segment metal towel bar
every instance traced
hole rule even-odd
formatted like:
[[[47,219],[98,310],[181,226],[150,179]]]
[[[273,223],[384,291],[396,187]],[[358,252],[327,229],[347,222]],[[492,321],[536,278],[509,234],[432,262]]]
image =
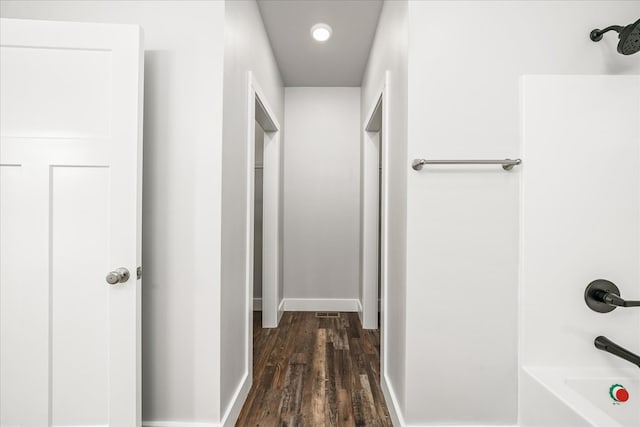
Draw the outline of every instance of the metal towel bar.
[[[509,171],[515,166],[519,165],[522,163],[521,159],[486,160],[437,160],[415,159],[412,163],[412,168],[417,171],[422,169],[423,165],[476,165],[474,164],[485,165],[497,164],[502,165],[502,169]]]

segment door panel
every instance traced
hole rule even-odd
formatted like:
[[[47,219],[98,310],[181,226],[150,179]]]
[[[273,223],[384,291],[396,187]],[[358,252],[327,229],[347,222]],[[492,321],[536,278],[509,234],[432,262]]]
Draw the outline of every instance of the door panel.
[[[51,360],[52,378],[52,413],[53,425],[75,425],[79,423],[94,425],[108,425],[109,347],[108,343],[109,321],[109,287],[104,281],[94,280],[95,272],[109,272],[109,231],[109,200],[103,196],[109,193],[109,169],[102,167],[52,167],[51,172],[51,243],[52,249],[50,293],[52,311],[51,316],[52,348]],[[82,264],[78,265],[73,261],[83,259]]]
[[[0,331],[0,424],[8,426],[135,426],[140,424],[140,282],[136,280],[136,269],[140,262],[141,138],[142,66],[141,29],[133,26],[2,19],[0,57],[0,104],[2,111],[0,126]],[[104,278],[108,272],[124,266],[132,273],[127,282],[109,286]]]
[[[2,99],[0,124],[3,129],[3,135],[22,137],[59,137],[72,138],[108,136],[110,129],[109,112],[111,107],[112,79],[111,73],[112,65],[111,51],[89,50],[6,47],[2,46],[0,53],[3,59],[0,69],[3,75],[2,91],[6,92]],[[10,84],[17,81],[29,81],[28,91],[23,85]]]
[[[28,245],[24,243],[29,239],[29,228],[15,226],[28,216],[32,218],[36,215],[26,209],[25,166],[18,164],[8,165],[3,163],[0,167],[0,365],[0,424],[9,426],[20,425],[21,421],[25,422],[38,418],[38,414],[29,411],[30,407],[24,400],[25,390],[29,390],[30,399],[43,405],[47,402],[46,390],[33,384],[33,378],[47,374],[41,364],[34,363],[38,352],[46,349],[46,340],[43,346],[38,346],[38,340],[34,339],[35,333],[27,336],[22,333],[23,328],[31,329],[30,322],[38,323],[38,314],[31,303],[28,290],[21,284],[21,274],[28,271],[30,275],[36,276],[38,271],[29,268]],[[37,251],[34,247],[30,259],[37,259]],[[18,418],[17,414],[26,414]]]

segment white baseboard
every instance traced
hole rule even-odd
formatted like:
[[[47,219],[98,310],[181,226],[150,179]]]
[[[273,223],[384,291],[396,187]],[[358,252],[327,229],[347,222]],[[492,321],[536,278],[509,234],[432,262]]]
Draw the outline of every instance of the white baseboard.
[[[286,298],[281,301],[278,309],[279,313],[286,311],[334,311],[357,312],[362,312],[362,307],[360,301],[356,299],[308,299]],[[262,311],[262,298],[253,298],[253,311]]]
[[[251,387],[250,373],[246,372],[239,384],[229,405],[222,418],[221,425],[223,427],[234,427],[238,417],[245,402]]]
[[[142,427],[220,427],[220,423],[209,423],[193,422],[171,421],[142,421]]]
[[[359,308],[359,301],[356,299],[326,299],[304,298],[284,298],[283,303],[284,311],[332,311],[353,312],[357,312]]]
[[[179,421],[142,421],[141,427],[233,427],[235,424],[249,392],[251,385],[248,374],[245,374],[242,380],[238,386],[230,404],[229,405],[220,423],[185,422]]]
[[[519,427],[516,425],[436,425],[430,424],[426,425],[418,424],[407,424],[404,419],[402,411],[393,388],[386,375],[381,375],[381,387],[386,403],[387,408],[394,427]]]
[[[81,427],[109,427],[109,425],[103,424],[105,425],[102,424],[98,425],[84,425]],[[72,426],[56,425],[56,427],[75,427],[77,426]],[[18,427],[20,426],[15,426],[11,425],[13,426],[6,426],[9,427]],[[2,426],[5,427],[5,425]]]
[[[278,325],[284,313],[284,299],[282,299],[279,304],[278,307],[278,320],[277,318],[278,323]]]
[[[390,416],[392,420],[392,424],[397,427],[406,427],[401,409],[398,402],[393,388],[387,379],[387,377],[384,373],[381,377],[381,386],[382,390],[386,403],[387,408]]]
[[[259,311],[261,312],[263,308],[262,305],[262,298],[254,298],[253,301],[253,311]],[[281,301],[278,307],[278,324],[282,316],[284,311],[284,300],[281,300]]]

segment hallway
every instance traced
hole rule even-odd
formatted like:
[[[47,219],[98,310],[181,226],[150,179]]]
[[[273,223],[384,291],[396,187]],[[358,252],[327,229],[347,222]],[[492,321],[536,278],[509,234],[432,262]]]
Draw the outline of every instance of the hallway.
[[[260,312],[254,312],[254,373],[253,384],[236,425],[240,427],[263,426],[392,426],[379,383],[380,371],[380,334],[378,330],[363,330],[356,313],[340,313],[338,318],[328,318],[316,317],[316,312],[285,312],[277,329],[262,329],[260,323]]]

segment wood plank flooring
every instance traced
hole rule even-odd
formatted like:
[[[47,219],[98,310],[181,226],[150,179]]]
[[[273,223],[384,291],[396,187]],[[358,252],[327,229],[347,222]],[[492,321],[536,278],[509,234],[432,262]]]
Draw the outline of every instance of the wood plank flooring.
[[[277,329],[261,329],[260,312],[254,312],[254,372],[253,385],[236,424],[237,427],[299,427],[350,426],[384,427],[392,425],[380,386],[379,331],[363,330],[356,313],[341,313],[339,318],[317,318],[314,312],[285,312]]]

